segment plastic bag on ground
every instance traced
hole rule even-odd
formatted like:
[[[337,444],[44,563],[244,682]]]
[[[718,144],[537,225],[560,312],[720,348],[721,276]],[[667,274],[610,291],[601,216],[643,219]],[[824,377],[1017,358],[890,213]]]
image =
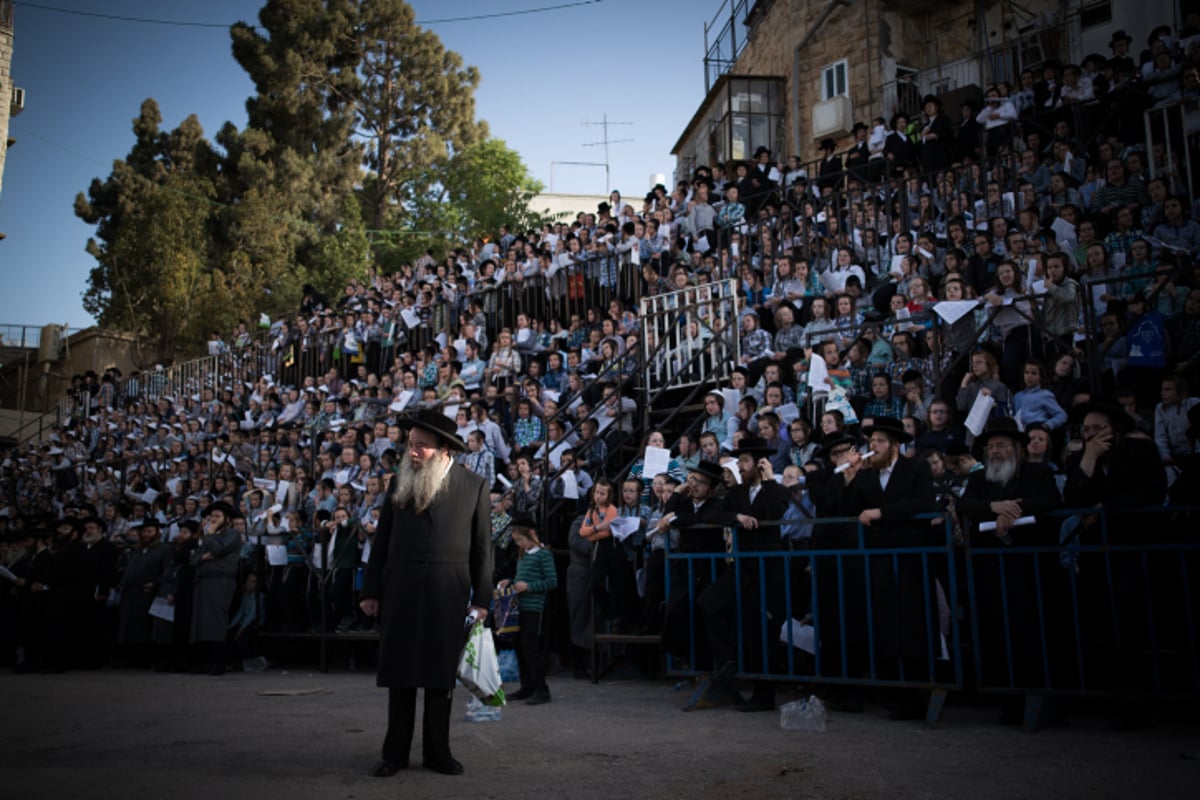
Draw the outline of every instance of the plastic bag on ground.
[[[781,729],[790,730],[824,732],[825,728],[825,711],[820,699],[813,694],[807,699],[801,699],[780,706],[780,719]]]

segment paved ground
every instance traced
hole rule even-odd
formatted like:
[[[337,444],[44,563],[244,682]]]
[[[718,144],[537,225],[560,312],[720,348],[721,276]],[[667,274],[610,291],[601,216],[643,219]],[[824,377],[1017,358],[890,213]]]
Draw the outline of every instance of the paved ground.
[[[596,686],[566,677],[552,679],[553,703],[543,706],[510,705],[499,723],[466,723],[462,718],[466,692],[456,692],[451,742],[467,773],[449,778],[416,767],[387,780],[366,776],[376,761],[384,723],[384,696],[367,673],[343,672],[326,675],[273,670],[264,674],[232,674],[223,678],[116,671],[0,677],[0,797],[27,800],[70,798],[201,798],[205,800],[373,798],[659,798],[1019,798],[1046,797],[1195,798],[1200,796],[1200,725],[1173,722],[1139,733],[1112,733],[1098,717],[1076,717],[1070,726],[1030,735],[994,724],[995,710],[949,706],[938,729],[886,720],[878,713],[831,715],[826,733],[781,732],[777,714],[744,714],[722,709],[680,713],[685,697],[670,681],[620,681]],[[262,692],[310,690],[320,693],[267,696]]]

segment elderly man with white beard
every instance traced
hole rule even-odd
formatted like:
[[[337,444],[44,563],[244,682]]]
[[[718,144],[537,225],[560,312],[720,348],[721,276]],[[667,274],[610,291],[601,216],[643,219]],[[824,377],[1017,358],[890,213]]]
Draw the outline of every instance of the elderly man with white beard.
[[[983,682],[992,686],[1029,687],[1047,686],[1050,676],[1044,673],[1043,647],[1057,649],[1050,641],[1055,621],[1064,609],[1061,577],[1056,552],[1010,554],[973,552],[972,557]],[[1027,461],[1028,436],[1008,417],[992,421],[974,444],[985,467],[971,474],[956,510],[970,521],[970,541],[972,548],[997,548],[1056,545],[1059,519],[1044,514],[1062,505],[1052,471],[1046,465]],[[1001,722],[1020,723],[1023,698],[1013,695],[1002,707]],[[1017,524],[1021,519],[1035,518],[1034,522]]]
[[[380,616],[382,632],[376,684],[389,689],[388,728],[382,747],[382,760],[373,773],[385,778],[408,766],[414,726],[417,688],[424,688],[423,766],[448,776],[462,773],[463,767],[451,754],[449,739],[451,701],[459,656],[464,643],[464,619],[470,612],[485,618],[492,593],[491,523],[488,489],[484,479],[454,462],[452,456],[465,449],[454,422],[439,412],[421,410],[401,421],[408,430],[407,449],[380,516],[365,577],[360,607],[367,616]]]

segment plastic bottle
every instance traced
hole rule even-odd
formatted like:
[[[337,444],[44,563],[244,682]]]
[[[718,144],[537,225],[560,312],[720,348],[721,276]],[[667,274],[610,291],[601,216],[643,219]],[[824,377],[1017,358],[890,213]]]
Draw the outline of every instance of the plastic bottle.
[[[465,716],[465,719],[470,722],[495,722],[501,719],[502,711],[501,707],[488,706],[472,695],[468,700]]]
[[[822,703],[814,694],[807,699],[803,699],[785,704],[780,707],[781,715],[781,727],[786,730],[823,732],[825,728],[825,711]]]

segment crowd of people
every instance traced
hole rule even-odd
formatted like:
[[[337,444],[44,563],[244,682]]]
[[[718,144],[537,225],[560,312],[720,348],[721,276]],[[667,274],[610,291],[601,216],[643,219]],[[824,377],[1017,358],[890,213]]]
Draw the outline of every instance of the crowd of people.
[[[245,669],[262,669],[257,631],[373,630],[356,601],[414,412],[441,411],[466,446],[454,459],[490,487],[495,583],[515,580],[532,530],[570,559],[559,564],[578,673],[595,629],[661,635],[663,649],[730,687],[742,611],[823,622],[824,675],[863,675],[857,621],[871,616],[882,673],[933,671],[925,656],[946,618],[924,592],[934,580],[907,562],[845,580],[875,589],[874,604],[819,584],[820,557],[801,574],[785,573],[782,560],[692,579],[668,555],[936,545],[945,535],[980,547],[1065,541],[1094,542],[1101,535],[1147,541],[1123,515],[1132,508],[1193,501],[1200,399],[1190,396],[1200,362],[1200,207],[1181,161],[1107,108],[1161,102],[1195,113],[1199,54],[1194,13],[1181,35],[1157,29],[1139,67],[1123,34],[1113,36],[1112,55],[1023,73],[1021,87],[988,86],[982,110],[968,103],[952,121],[936,96],[922,98],[920,113],[856,125],[848,152],[826,140],[819,162],[777,161],[762,147],[753,161],[710,166],[630,204],[617,191],[595,211],[535,231],[507,231],[348,285],[336,302],[307,286],[298,312],[268,325],[213,333],[206,358],[186,368],[81,375],[73,382],[63,423],[48,440],[10,447],[0,467],[2,657],[17,669],[52,671],[107,662],[223,672],[235,648]],[[646,367],[689,365],[673,426],[648,424]],[[648,328],[638,301],[661,295],[673,303],[664,328]],[[1052,682],[1019,656],[1007,680]],[[1100,505],[1108,517],[1052,518],[1053,509]],[[735,343],[737,356],[695,363],[717,340]],[[1026,604],[999,609],[981,600],[987,621],[1030,612]],[[772,707],[770,684],[758,684],[746,708]],[[822,526],[821,518],[850,516],[862,526]],[[728,280],[735,289],[726,302],[715,288]],[[540,673],[526,689],[548,693]],[[514,544],[509,523],[526,519]]]

